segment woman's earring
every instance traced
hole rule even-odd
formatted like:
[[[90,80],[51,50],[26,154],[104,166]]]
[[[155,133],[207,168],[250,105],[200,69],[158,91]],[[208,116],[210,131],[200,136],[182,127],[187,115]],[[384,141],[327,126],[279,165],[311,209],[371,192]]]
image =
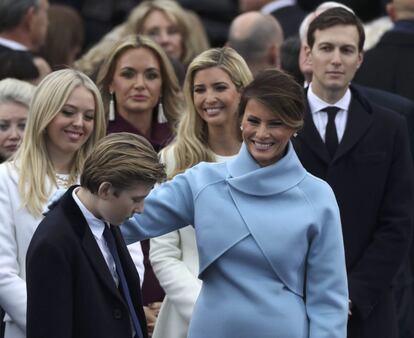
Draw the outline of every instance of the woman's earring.
[[[115,108],[114,97],[114,93],[112,92],[110,92],[109,113],[109,121],[114,121],[115,119]]]
[[[158,107],[157,122],[161,124],[163,123],[167,123],[168,121],[164,113],[163,104],[162,105],[162,100],[161,96],[159,102]]]
[[[243,131],[243,127],[244,126],[240,125],[240,130]]]

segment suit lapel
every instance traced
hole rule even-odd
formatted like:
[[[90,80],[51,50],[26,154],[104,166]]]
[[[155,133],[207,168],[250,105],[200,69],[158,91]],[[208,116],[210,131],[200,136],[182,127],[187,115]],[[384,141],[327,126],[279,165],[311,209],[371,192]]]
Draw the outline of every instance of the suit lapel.
[[[308,146],[314,154],[327,164],[331,161],[330,155],[327,149],[325,144],[321,138],[319,133],[313,121],[312,114],[311,115],[309,104],[307,106],[304,121],[304,128],[298,133],[297,137],[302,140],[302,144]]]
[[[100,249],[83,215],[75,201],[73,199],[72,194],[74,187],[69,189],[67,193],[63,196],[61,201],[63,209],[66,215],[70,220],[76,234],[80,237],[80,241],[85,254],[97,276],[105,287],[123,302],[124,301],[116,287],[115,283]]]
[[[347,123],[342,141],[340,143],[334,158],[334,161],[338,160],[354,147],[358,142],[366,133],[367,129],[369,128],[372,123],[373,119],[372,115],[361,102],[362,101],[358,99],[358,95],[353,90],[350,106],[348,110],[348,116]]]
[[[339,159],[343,156],[365,135],[366,131],[370,126],[373,119],[370,106],[360,95],[358,91],[351,87],[352,97],[348,112],[347,123],[344,134],[332,161],[325,144],[321,138],[319,133],[313,121],[312,115],[308,103],[304,121],[304,128],[299,132],[297,137],[302,140],[302,143],[310,148],[314,154],[327,164],[335,161]]]
[[[92,267],[95,271],[97,275],[105,286],[107,288],[116,296],[123,301],[123,299],[117,289],[114,281],[107,265],[105,261],[93,235],[90,231],[86,231],[82,239],[82,246],[87,257]]]

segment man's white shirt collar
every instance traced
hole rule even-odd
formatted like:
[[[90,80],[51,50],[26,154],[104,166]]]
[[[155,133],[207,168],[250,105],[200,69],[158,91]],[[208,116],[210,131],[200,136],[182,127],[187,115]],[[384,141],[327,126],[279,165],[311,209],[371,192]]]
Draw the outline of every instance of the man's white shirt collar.
[[[28,49],[27,47],[20,43],[13,40],[8,39],[1,37],[0,38],[0,44],[13,50],[20,51],[27,51]]]
[[[285,7],[292,6],[296,5],[296,0],[276,0],[278,1],[273,1],[269,3],[262,7],[261,12],[264,14],[269,14],[281,8]]]
[[[351,99],[351,93],[349,87],[342,98],[335,103],[333,104],[328,103],[321,99],[313,92],[312,87],[312,83],[310,83],[307,96],[308,96],[309,107],[312,114],[314,114],[320,112],[324,108],[328,106],[335,106],[341,109],[346,111],[348,110]]]

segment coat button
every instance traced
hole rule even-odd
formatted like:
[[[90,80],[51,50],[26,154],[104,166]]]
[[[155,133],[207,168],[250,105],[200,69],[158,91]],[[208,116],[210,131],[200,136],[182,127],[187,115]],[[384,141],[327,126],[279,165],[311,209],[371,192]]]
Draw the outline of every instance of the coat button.
[[[117,310],[116,308],[113,312],[113,315],[115,319],[121,319],[122,317],[122,312],[121,310],[117,308]]]

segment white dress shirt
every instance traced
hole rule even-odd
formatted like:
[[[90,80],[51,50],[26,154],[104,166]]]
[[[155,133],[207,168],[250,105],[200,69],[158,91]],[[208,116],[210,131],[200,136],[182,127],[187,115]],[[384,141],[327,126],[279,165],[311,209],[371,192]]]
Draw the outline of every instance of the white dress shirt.
[[[343,137],[345,130],[348,116],[348,112],[349,106],[351,99],[351,93],[349,87],[343,97],[338,101],[332,104],[326,102],[321,99],[313,92],[311,83],[308,90],[307,95],[310,111],[312,115],[313,121],[323,141],[325,142],[326,127],[328,122],[328,114],[322,110],[328,106],[334,106],[340,109],[335,117],[335,123],[338,139],[339,144]]]
[[[107,245],[105,238],[103,237],[103,233],[106,225],[103,221],[94,216],[85,206],[78,197],[76,194],[80,187],[73,189],[72,196],[75,202],[78,206],[85,218],[98,245],[107,265],[112,276],[117,286],[118,286],[119,282],[119,278],[116,270],[116,266],[112,255]]]

